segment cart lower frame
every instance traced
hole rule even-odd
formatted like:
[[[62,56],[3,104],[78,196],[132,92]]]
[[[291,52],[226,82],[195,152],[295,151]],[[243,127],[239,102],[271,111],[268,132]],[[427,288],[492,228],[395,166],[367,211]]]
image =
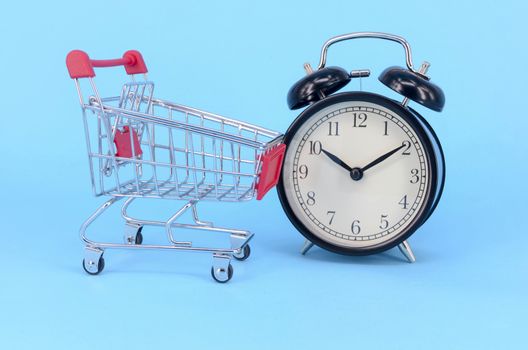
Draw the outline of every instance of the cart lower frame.
[[[95,211],[82,225],[80,229],[81,240],[86,244],[83,268],[90,274],[99,274],[104,267],[104,260],[103,256],[105,249],[154,249],[181,250],[194,252],[213,253],[213,260],[211,274],[215,280],[222,283],[231,280],[233,269],[230,262],[232,257],[238,260],[244,260],[248,258],[250,253],[249,243],[254,234],[248,231],[214,226],[212,222],[200,221],[196,207],[198,200],[191,200],[187,202],[166,221],[145,220],[132,217],[127,213],[129,206],[137,199],[129,196],[124,202],[121,209],[121,215],[125,222],[124,243],[99,242],[89,239],[86,232],[89,226],[111,206],[125,197],[113,197],[101,204]],[[174,238],[173,228],[178,228],[207,231],[221,233],[228,233],[230,237],[230,247],[222,248],[214,248],[193,246],[191,241],[179,241]],[[143,244],[142,230],[144,226],[153,226],[164,227],[170,245],[157,244]],[[194,224],[176,222],[175,221],[191,208]]]

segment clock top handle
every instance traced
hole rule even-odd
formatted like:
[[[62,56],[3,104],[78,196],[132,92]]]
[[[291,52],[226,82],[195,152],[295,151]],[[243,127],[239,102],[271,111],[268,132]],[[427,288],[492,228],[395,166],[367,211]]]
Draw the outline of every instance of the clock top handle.
[[[407,68],[414,73],[422,75],[419,71],[415,70],[413,66],[411,48],[408,42],[404,38],[399,36],[386,33],[376,32],[354,32],[356,33],[345,34],[333,37],[326,41],[322,48],[319,62],[318,69],[321,69],[325,67],[326,63],[327,52],[330,46],[334,44],[342,41],[355,39],[362,38],[373,38],[386,40],[396,42],[402,45],[405,51],[406,61]]]
[[[429,67],[429,63],[424,61],[419,70],[414,69],[411,50],[409,43],[403,38],[399,36],[386,33],[376,32],[357,32],[334,37],[326,41],[322,48],[318,67],[318,71],[325,68],[328,48],[335,43],[342,41],[361,38],[373,38],[386,40],[396,42],[402,45],[405,51],[406,64],[407,69],[396,67],[389,67],[382,72],[378,79],[388,87],[405,97],[402,103],[405,106],[409,98],[410,99],[431,109],[437,111],[441,111],[445,103],[445,97],[441,88],[431,82],[429,78],[426,74]]]

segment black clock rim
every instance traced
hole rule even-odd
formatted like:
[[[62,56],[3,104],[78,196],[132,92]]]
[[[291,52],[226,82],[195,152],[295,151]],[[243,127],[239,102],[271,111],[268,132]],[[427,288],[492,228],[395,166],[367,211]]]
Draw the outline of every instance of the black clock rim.
[[[303,123],[320,110],[333,104],[350,101],[358,101],[374,103],[389,109],[403,118],[412,127],[427,153],[427,160],[431,174],[424,205],[405,231],[387,241],[372,246],[351,248],[336,245],[328,242],[311,233],[309,229],[296,217],[286,197],[283,180],[283,169],[277,185],[278,196],[283,209],[293,226],[307,239],[316,245],[326,250],[343,255],[368,255],[380,253],[395,247],[410,237],[428,218],[434,203],[436,188],[438,184],[437,178],[436,155],[430,140],[427,136],[422,125],[415,119],[419,114],[404,107],[398,102],[378,94],[367,92],[342,92],[328,97],[313,104],[303,111],[292,123],[286,132],[283,141],[286,146],[286,154],[292,138]]]
[[[408,107],[411,112],[422,122],[431,134],[435,142],[438,146],[439,152],[439,156],[436,160],[442,164],[442,172],[439,179],[436,181],[440,180],[438,194],[435,198],[428,215],[424,222],[433,214],[436,209],[441,198],[445,187],[446,175],[446,168],[445,155],[440,141],[436,133],[428,121],[415,110],[410,107]]]

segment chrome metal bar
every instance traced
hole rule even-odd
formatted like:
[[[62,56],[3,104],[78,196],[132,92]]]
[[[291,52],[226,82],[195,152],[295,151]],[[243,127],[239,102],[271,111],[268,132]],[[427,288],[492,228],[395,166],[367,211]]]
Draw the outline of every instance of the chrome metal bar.
[[[85,139],[87,150],[89,165],[91,184],[92,190],[95,195],[96,193],[96,187],[94,175],[93,161],[91,155],[90,157],[91,151],[90,133],[85,109],[83,107],[82,111],[83,117],[83,123],[85,131]]]
[[[198,216],[198,214],[196,206],[197,206],[195,202],[194,205],[192,207],[192,213],[193,219],[196,224],[200,226],[204,226],[211,227],[214,225],[210,222],[201,221]]]
[[[74,81],[76,88],[78,94],[79,100],[81,107],[84,105],[83,98],[83,96],[80,85],[79,80],[77,77]]]
[[[196,169],[196,162],[194,154],[194,142],[192,137],[192,133],[188,133],[188,138],[190,138],[189,142],[190,144],[191,157],[192,165],[193,168]],[[192,174],[194,181],[195,192],[197,197],[199,196],[198,186],[198,182],[196,172],[198,171],[193,171]]]
[[[212,140],[212,144],[214,155],[213,161],[214,169],[216,171],[214,171],[215,189],[215,197],[218,198],[218,187],[219,183],[218,176],[218,167],[216,145],[216,139],[213,138]]]
[[[117,197],[112,197],[101,205],[92,215],[88,217],[88,218],[81,226],[80,230],[80,234],[81,240],[89,246],[94,247],[100,246],[97,242],[90,240],[86,237],[86,230],[90,224],[113,204],[121,199]]]
[[[184,148],[186,163],[187,168],[186,173],[186,179],[183,181],[187,181],[189,177],[190,173],[189,172],[190,163],[189,165],[189,133],[186,129],[185,134],[185,150]],[[185,113],[185,123],[188,124],[189,122],[188,113]]]
[[[189,224],[173,222],[169,226],[176,228],[180,228],[198,230],[209,231],[223,233],[227,233],[248,236],[252,235],[249,231],[229,228],[218,227],[214,226],[210,223],[202,222],[202,224]],[[136,198],[127,198],[121,210],[122,217],[126,220],[126,222],[148,226],[155,226],[166,227],[169,221],[145,220],[132,217],[128,213],[128,208]],[[195,207],[197,201],[194,201],[194,204],[189,202],[187,203],[174,214],[173,217],[177,215],[181,216],[184,212],[190,208]]]
[[[149,130],[148,124],[145,124],[144,129],[147,135],[147,137],[151,154],[152,161],[156,164],[156,159],[154,141],[155,136],[154,133],[154,125],[151,126],[150,131]],[[154,182],[158,196],[160,193],[159,187],[158,185],[157,166],[153,166],[153,172]],[[138,162],[139,165],[142,162]]]
[[[205,151],[204,148],[205,146],[204,141],[204,137],[202,134],[200,137],[200,145],[201,153],[198,155],[201,155],[202,165],[202,167],[205,171],[206,165]],[[200,126],[203,127],[204,127],[204,118],[205,117],[201,116],[200,121]],[[206,177],[206,173],[204,170],[202,173],[202,181],[204,181]]]
[[[174,240],[172,232],[172,225],[176,220],[178,218],[186,211],[192,206],[194,205],[194,201],[190,201],[187,203],[174,214],[165,224],[165,228],[167,236],[170,242],[176,245],[183,246],[191,247],[192,243],[188,241],[178,241]]]
[[[92,78],[88,78],[96,99],[100,106],[95,112],[100,113],[100,117],[104,126],[106,130],[106,135],[113,134],[110,124],[109,119],[105,114],[105,110],[102,104],[100,96],[97,88]],[[120,188],[119,184],[120,182],[118,173],[117,168],[117,163],[115,159],[113,159],[114,175],[117,186],[118,191],[120,192]],[[113,138],[107,137],[108,149],[110,153],[115,154],[115,151],[113,143]],[[105,184],[102,182],[102,186]]]
[[[199,167],[180,165],[171,165],[170,163],[160,162],[159,161],[155,162],[143,159],[130,160],[130,158],[114,156],[107,155],[103,154],[91,153],[90,156],[97,158],[114,158],[118,161],[122,161],[123,163],[130,162],[136,162],[142,164],[151,165],[161,167],[173,167],[183,169],[187,169],[191,171],[195,171],[199,172],[204,171],[204,168]],[[237,176],[258,176],[253,174],[224,170],[220,171],[220,170],[216,173],[223,174],[229,174]],[[215,169],[205,169],[208,172],[215,172]],[[226,158],[223,160],[231,160],[231,158]],[[181,182],[186,182],[185,180]]]
[[[218,122],[222,122],[225,124],[236,127],[241,127],[250,131],[257,130],[262,134],[268,137],[275,137],[281,134],[281,133],[274,131],[258,126],[249,123],[215,114],[191,107],[171,102],[170,101],[153,98],[152,101],[155,104],[169,108],[173,108],[181,111],[195,115],[203,115],[207,119],[212,120]]]
[[[176,164],[175,149],[174,145],[173,132],[172,128],[167,128],[168,132],[169,152],[169,156],[170,164],[174,166],[171,166],[170,169],[171,178],[174,178],[175,182],[178,183],[178,176],[177,169],[178,168],[174,167]],[[172,109],[169,109],[169,117],[171,121],[172,119]],[[176,187],[177,192],[179,195],[179,187]]]
[[[235,160],[235,152],[234,145],[231,141],[230,146],[230,148],[233,160],[232,163],[232,172],[233,174],[237,173],[237,168],[236,166],[237,164]],[[236,195],[238,195],[238,180],[236,175],[235,174],[233,178],[234,186],[234,190]]]
[[[135,147],[135,143],[133,138],[134,130],[132,125],[130,119],[128,119],[129,135],[129,140],[131,147],[132,155],[132,159],[135,160],[137,159],[137,155]],[[136,182],[137,189],[137,193],[141,195],[140,184],[139,175],[137,165],[138,164],[134,162],[135,169],[134,173]]]
[[[373,38],[387,40],[391,41],[396,42],[402,45],[405,51],[406,64],[409,70],[418,73],[413,67],[412,56],[411,48],[409,44],[404,38],[399,36],[386,33],[376,32],[358,32],[336,36],[326,41],[322,47],[318,69],[321,69],[325,67],[326,63],[327,52],[329,47],[334,44],[342,41],[361,38]]]
[[[105,105],[103,108],[106,113],[120,114],[123,116],[142,122],[148,122],[169,127],[180,129],[195,133],[217,138],[251,147],[260,147],[266,144],[263,142],[258,142],[230,134],[220,132],[212,129],[188,124],[155,116],[114,107]],[[100,110],[100,107],[89,105],[84,105],[88,109],[96,109]],[[274,137],[279,135],[273,135]]]

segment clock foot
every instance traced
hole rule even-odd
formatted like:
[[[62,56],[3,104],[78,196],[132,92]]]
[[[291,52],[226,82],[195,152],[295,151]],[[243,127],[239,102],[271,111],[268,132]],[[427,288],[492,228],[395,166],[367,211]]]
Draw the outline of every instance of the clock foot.
[[[314,244],[310,241],[309,240],[305,240],[305,241],[302,248],[301,249],[301,254],[304,255],[312,248]]]
[[[408,242],[406,240],[404,241],[398,245],[398,247],[401,253],[405,256],[409,263],[413,263],[417,260],[416,259],[412,250]]]

